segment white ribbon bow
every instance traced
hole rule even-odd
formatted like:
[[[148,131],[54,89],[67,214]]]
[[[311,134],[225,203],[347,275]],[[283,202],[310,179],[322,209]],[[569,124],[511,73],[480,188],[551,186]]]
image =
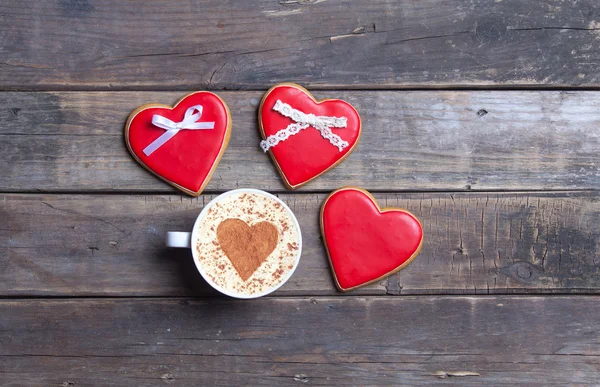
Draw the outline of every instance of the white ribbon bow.
[[[307,114],[293,108],[289,105],[279,100],[277,100],[273,108],[273,110],[278,112],[284,116],[292,119],[295,123],[290,124],[284,129],[280,130],[274,134],[267,137],[267,139],[260,142],[260,145],[265,153],[272,147],[305,129],[311,126],[320,132],[323,138],[327,139],[333,145],[337,147],[340,152],[349,144],[331,131],[331,127],[340,128],[345,128],[347,125],[347,117],[339,117],[317,116],[313,114]]]
[[[166,130],[167,131],[146,147],[143,152],[146,156],[150,156],[151,154],[177,134],[181,130],[197,130],[214,129],[215,122],[195,122],[201,118],[203,110],[202,105],[196,105],[187,109],[185,113],[184,118],[181,122],[175,122],[157,114],[153,115],[152,122],[155,126]]]

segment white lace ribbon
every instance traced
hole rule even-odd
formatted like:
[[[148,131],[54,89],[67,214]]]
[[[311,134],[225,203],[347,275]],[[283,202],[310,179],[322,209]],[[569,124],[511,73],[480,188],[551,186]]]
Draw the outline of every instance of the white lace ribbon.
[[[331,127],[340,128],[345,128],[347,125],[347,117],[339,117],[317,116],[313,114],[307,114],[293,108],[288,104],[277,99],[273,109],[284,116],[290,118],[295,122],[280,130],[274,134],[267,137],[267,139],[260,142],[260,146],[265,153],[272,147],[276,146],[279,142],[287,140],[290,137],[311,126],[318,130],[323,138],[327,139],[331,144],[337,147],[340,152],[349,144],[331,131]]]
[[[215,122],[196,122],[201,118],[203,109],[202,105],[196,105],[187,109],[185,113],[184,118],[181,122],[176,122],[157,114],[153,115],[152,120],[152,124],[167,131],[146,147],[143,152],[146,156],[150,156],[155,151],[173,137],[181,130],[199,130],[214,129]]]

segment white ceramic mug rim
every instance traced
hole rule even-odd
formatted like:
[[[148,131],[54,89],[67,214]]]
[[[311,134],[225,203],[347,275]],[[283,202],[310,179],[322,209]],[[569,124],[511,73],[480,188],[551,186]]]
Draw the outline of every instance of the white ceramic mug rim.
[[[289,207],[279,198],[267,192],[258,189],[248,188],[241,188],[228,191],[212,199],[202,210],[195,221],[191,234],[191,246],[192,254],[197,270],[208,284],[221,293],[233,298],[246,299],[250,299],[262,297],[275,291],[285,284],[294,273],[299,263],[302,250],[302,237],[300,227],[296,217]],[[245,294],[232,292],[220,286],[212,281],[205,272],[199,261],[196,247],[197,235],[198,231],[203,219],[210,208],[217,202],[227,197],[239,193],[251,193],[268,197],[281,204],[291,217],[298,234],[298,251],[292,268],[285,276],[280,283],[262,292],[249,295]]]

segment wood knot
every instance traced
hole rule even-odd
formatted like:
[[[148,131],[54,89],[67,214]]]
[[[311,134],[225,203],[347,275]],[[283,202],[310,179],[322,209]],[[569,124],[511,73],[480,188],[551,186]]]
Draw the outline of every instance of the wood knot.
[[[471,371],[437,371],[432,375],[442,379],[443,379],[451,377],[458,377],[475,376],[479,376],[481,375],[477,372]]]
[[[521,278],[525,279],[529,279],[532,276],[533,272],[530,266],[528,265],[522,265],[517,268],[517,275]]]
[[[509,266],[501,269],[500,270],[501,273],[521,282],[527,283],[531,283],[537,280],[542,274],[544,270],[540,270],[530,263],[528,262],[517,262]]]
[[[164,373],[166,374],[161,375],[161,379],[168,383],[172,382],[176,379],[175,378],[172,374],[168,373]]]
[[[309,380],[308,376],[304,374],[296,374],[293,379],[296,381],[303,383],[307,383]]]

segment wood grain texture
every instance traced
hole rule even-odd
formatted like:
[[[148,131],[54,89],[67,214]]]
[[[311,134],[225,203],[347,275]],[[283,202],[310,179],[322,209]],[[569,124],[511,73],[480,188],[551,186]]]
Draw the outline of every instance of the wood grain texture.
[[[209,301],[160,299],[156,300],[5,300],[0,302],[0,380],[3,386],[63,386],[96,385],[102,386],[201,385],[431,385],[589,385],[596,384],[600,365],[599,323],[600,301],[597,297],[506,297],[410,297],[399,299],[375,297],[359,297],[267,299],[237,302],[215,299]],[[433,375],[438,371],[472,371],[482,375],[442,380]]]
[[[323,91],[314,93],[317,98],[339,97],[348,101],[357,108],[363,119],[363,133],[357,149],[341,164],[301,189],[305,191],[329,192],[345,185],[357,185],[372,190],[493,190],[600,189],[600,92],[414,91]],[[122,132],[126,118],[137,106],[151,102],[171,104],[182,96],[180,92],[83,92],[23,93],[0,93],[0,163],[5,169],[0,175],[0,191],[49,191],[174,192],[172,188],[152,176],[133,161],[124,144]],[[285,188],[270,159],[258,146],[257,110],[262,92],[225,92],[219,94],[230,107],[233,119],[232,139],[206,191],[218,192],[243,186],[284,192]]]
[[[309,385],[596,385],[600,367],[600,207],[600,10],[595,0],[515,2],[504,1],[394,0],[193,0],[183,1],[51,0],[39,2],[0,0],[0,225],[0,386]],[[167,230],[189,230],[204,204],[216,195],[185,198],[140,168],[126,151],[122,133],[127,115],[138,106],[150,102],[172,104],[189,90],[218,90],[233,112],[232,140],[206,192],[216,193],[239,187],[254,187],[276,192],[296,212],[305,238],[302,260],[292,279],[272,296],[250,302],[227,299],[213,291],[197,273],[189,250],[166,250],[162,241]],[[276,83],[291,81],[307,86],[319,98],[337,97],[351,102],[362,115],[364,132],[358,149],[339,166],[294,194],[287,192],[269,158],[258,148],[257,108],[264,90]],[[384,280],[342,296],[335,290],[319,231],[318,210],[327,193],[343,185],[358,185],[373,191],[382,205],[407,208],[422,221],[426,239],[421,253],[406,269]],[[590,89],[596,91],[499,91],[503,89]],[[446,373],[479,375],[441,379]],[[512,293],[546,296],[505,296]],[[551,293],[592,294],[562,296]]]
[[[572,193],[482,194],[471,193],[459,194],[375,194],[381,206],[405,208],[415,214],[423,224],[425,240],[420,255],[402,271],[373,285],[353,291],[351,295],[554,293],[597,293],[600,289],[600,237],[600,205],[598,192]],[[179,296],[215,294],[197,273],[189,250],[168,249],[163,246],[166,231],[190,231],[203,205],[215,196],[203,195],[197,199],[173,196],[71,195],[26,195],[11,194],[0,197],[0,296]],[[326,194],[279,194],[280,198],[290,206],[298,218],[303,233],[303,254],[298,268],[290,280],[273,295],[337,295],[321,240],[318,220],[319,208]]]
[[[595,68],[600,59],[599,40],[600,12],[594,0],[581,0],[568,5],[559,0],[516,2],[485,0],[458,3],[446,0],[409,1],[379,0],[356,2],[349,0],[308,1],[232,0],[189,1],[178,5],[158,0],[131,3],[114,0],[54,0],[34,3],[27,7],[17,0],[3,0],[0,4],[0,89],[26,89],[203,88],[216,89],[265,88],[277,82],[294,81],[313,87],[345,87],[368,88],[464,86],[598,86],[600,79]]]

